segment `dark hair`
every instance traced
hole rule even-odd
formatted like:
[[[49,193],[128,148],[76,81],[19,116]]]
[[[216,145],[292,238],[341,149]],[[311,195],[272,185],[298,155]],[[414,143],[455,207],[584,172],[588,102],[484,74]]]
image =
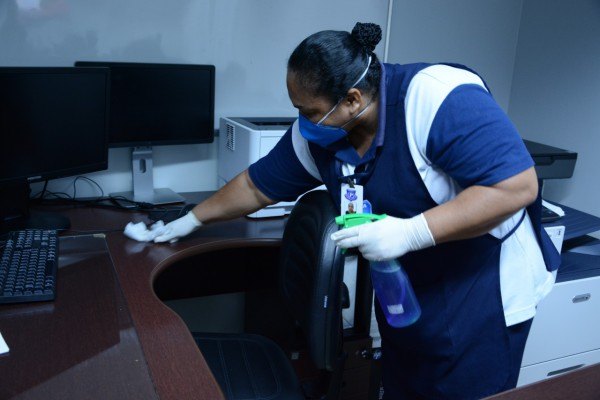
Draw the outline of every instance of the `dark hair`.
[[[368,71],[364,79],[355,87],[372,95],[378,95],[381,76],[381,68],[378,58],[373,51],[383,35],[381,29],[377,24],[369,23],[357,23],[351,33],[343,31],[322,31],[314,34],[303,40],[293,52],[288,61],[288,71],[293,71],[302,86],[316,96],[321,96],[329,99],[332,103],[336,103],[345,96],[348,91],[364,71],[367,66],[368,57],[372,56]]]

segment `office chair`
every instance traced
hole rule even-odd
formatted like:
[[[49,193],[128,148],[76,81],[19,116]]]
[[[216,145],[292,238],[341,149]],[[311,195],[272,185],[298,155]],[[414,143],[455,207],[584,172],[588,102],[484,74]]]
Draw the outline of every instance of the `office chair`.
[[[316,367],[324,373],[327,379],[326,388],[316,396],[302,388],[291,363],[282,349],[270,339],[259,335],[244,334],[192,333],[194,338],[225,395],[229,400],[244,399],[303,399],[308,398],[335,399],[339,397],[345,356],[342,351],[342,301],[343,257],[329,236],[337,229],[334,221],[337,211],[328,193],[324,191],[314,191],[306,194],[296,203],[290,215],[284,231],[280,255],[278,284],[281,297],[303,333],[308,354]]]

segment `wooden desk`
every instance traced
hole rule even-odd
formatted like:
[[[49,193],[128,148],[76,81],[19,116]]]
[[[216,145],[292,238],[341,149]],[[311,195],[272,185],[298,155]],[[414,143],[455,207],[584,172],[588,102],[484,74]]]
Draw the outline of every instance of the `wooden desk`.
[[[9,305],[0,305],[0,329],[10,349],[8,354],[0,356],[0,398],[5,399],[14,397],[26,399],[91,398],[157,398],[133,322],[113,268],[104,237],[83,236],[61,238],[57,291],[57,298],[52,302]]]
[[[0,306],[0,329],[10,348],[10,353],[0,357],[0,398],[47,399],[57,398],[142,399],[223,399],[222,394],[184,322],[155,295],[152,282],[160,272],[176,261],[206,252],[236,247],[279,246],[285,220],[280,218],[254,222],[245,218],[206,227],[175,244],[160,244],[140,243],[127,238],[121,232],[129,221],[150,222],[144,214],[109,209],[60,206],[50,209],[70,217],[72,224],[71,229],[61,235],[59,267],[57,279],[57,299],[53,302]],[[188,200],[196,202],[206,196],[189,195]],[[112,231],[103,235],[90,236],[87,232]]]
[[[120,233],[107,234],[107,244],[141,344],[158,394],[161,399],[221,399],[222,395],[199,350],[192,338],[184,322],[154,294],[153,281],[161,271],[177,261],[203,253],[233,248],[259,246],[279,246],[284,220],[256,221],[242,219],[206,227],[175,244],[160,245],[134,242]],[[267,233],[263,236],[259,235],[263,228]],[[268,232],[278,231],[278,236]]]
[[[222,394],[184,322],[156,296],[153,284],[156,277],[174,263],[204,253],[236,248],[269,247],[279,246],[285,220],[279,218],[256,221],[244,218],[205,227],[177,243],[162,245],[136,242],[125,237],[121,232],[128,221],[150,222],[144,214],[95,208],[74,208],[65,206],[51,208],[71,217],[72,228],[61,237],[60,266],[57,281],[57,298],[54,302],[33,304],[0,306],[0,329],[11,349],[10,353],[0,357],[0,398],[41,399],[87,398],[110,399],[223,399]],[[496,396],[500,399],[597,399],[600,392],[600,366],[594,366]],[[208,194],[190,194],[185,197],[192,202],[198,202]],[[90,236],[92,231],[111,231],[104,235]],[[555,397],[559,393],[569,393],[568,397]]]

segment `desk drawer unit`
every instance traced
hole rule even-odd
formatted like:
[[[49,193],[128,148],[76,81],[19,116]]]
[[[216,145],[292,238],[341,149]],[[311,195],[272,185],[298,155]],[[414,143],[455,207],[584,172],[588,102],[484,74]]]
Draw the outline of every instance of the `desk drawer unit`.
[[[528,366],[600,349],[600,276],[591,278],[582,279],[557,283],[549,295],[539,304],[536,317],[534,319],[523,357],[522,367]]]
[[[593,364],[600,363],[600,350],[595,350],[558,359],[524,367],[521,368],[517,386],[520,386],[546,379],[561,375],[568,372]]]

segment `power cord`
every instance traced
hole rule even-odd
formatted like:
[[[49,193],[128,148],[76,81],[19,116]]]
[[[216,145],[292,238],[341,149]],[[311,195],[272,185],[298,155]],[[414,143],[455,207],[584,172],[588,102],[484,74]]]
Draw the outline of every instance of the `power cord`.
[[[85,176],[76,176],[73,182],[73,195],[71,196],[64,192],[52,192],[47,190],[48,181],[46,181],[42,190],[30,198],[42,204],[63,204],[111,208],[129,211],[145,212],[149,213],[154,212],[169,212],[173,209],[157,206],[150,203],[134,201],[121,196],[105,196],[102,187],[94,180]],[[95,185],[100,190],[101,196],[94,198],[77,199],[77,180],[85,180]],[[127,207],[123,203],[129,204]]]
[[[166,223],[170,222],[183,216],[193,208],[196,204],[188,204],[176,207],[172,206],[156,206],[150,203],[144,202],[139,202],[120,196],[105,196],[104,191],[98,183],[89,177],[83,176],[76,176],[73,182],[73,194],[72,196],[64,192],[53,192],[47,190],[48,181],[45,181],[43,189],[31,198],[40,204],[61,205],[70,205],[86,207],[97,207],[147,213],[150,220],[154,222],[161,220]],[[93,198],[77,198],[77,184],[79,180],[84,180],[96,186],[100,192],[100,196]],[[105,233],[115,231],[116,230],[90,231],[72,231],[72,232],[93,234],[94,233]]]
[[[101,193],[100,198],[104,197],[104,192],[101,186],[95,181],[87,177],[83,176],[78,176],[74,179],[73,184],[73,199],[77,199],[76,192],[76,184],[79,179],[83,179],[94,184],[95,186],[99,188]]]
[[[48,183],[48,180],[45,180],[44,183],[43,189],[39,192],[30,198],[35,199],[39,199],[43,198],[46,192],[47,187]]]

